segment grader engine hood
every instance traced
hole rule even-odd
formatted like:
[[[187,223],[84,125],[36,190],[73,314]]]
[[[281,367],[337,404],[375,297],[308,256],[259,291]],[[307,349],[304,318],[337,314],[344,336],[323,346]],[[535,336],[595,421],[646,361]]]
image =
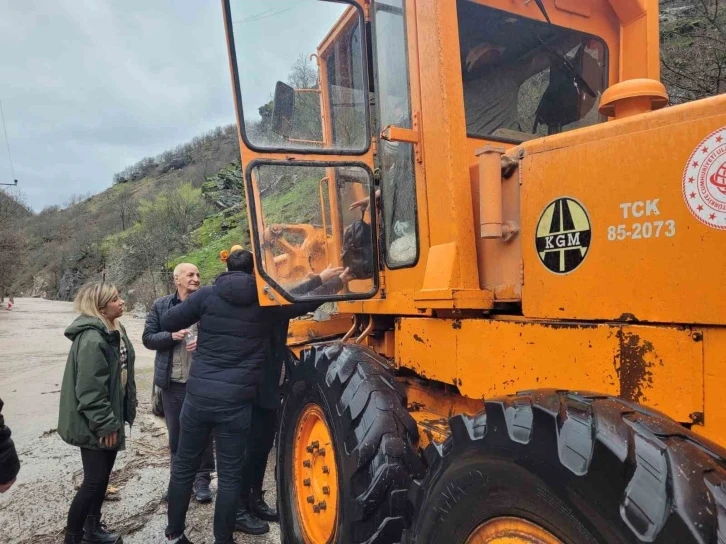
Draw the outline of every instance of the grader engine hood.
[[[713,324],[726,324],[726,143],[726,97],[719,96],[525,144],[520,168],[522,219],[522,251],[524,263],[523,312],[527,317]]]

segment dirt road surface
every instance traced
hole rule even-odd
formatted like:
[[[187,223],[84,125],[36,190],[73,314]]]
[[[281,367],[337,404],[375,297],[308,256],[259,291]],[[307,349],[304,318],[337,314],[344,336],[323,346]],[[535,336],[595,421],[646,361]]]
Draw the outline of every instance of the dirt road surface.
[[[79,450],[64,443],[56,433],[60,386],[70,343],[63,335],[64,328],[75,318],[71,303],[18,298],[12,312],[0,307],[0,397],[6,403],[3,412],[21,458],[21,470],[17,482],[10,491],[0,496],[0,543],[48,544],[61,542],[68,508],[83,475]],[[136,374],[139,397],[139,415],[128,440],[126,451],[119,454],[111,480],[109,497],[104,507],[104,518],[109,527],[122,532],[125,544],[164,543],[163,531],[166,524],[166,503],[160,500],[168,484],[169,460],[166,429],[163,421],[150,412],[150,396],[153,373],[153,353],[143,347],[141,339],[144,317],[127,315],[122,319],[137,353]],[[212,544],[213,504],[201,505],[192,500],[187,521],[187,534],[194,543]],[[242,533],[234,534],[238,543],[270,544],[280,542],[278,524],[271,524],[271,531],[267,535],[251,537]],[[274,460],[271,456],[265,483],[268,501],[275,502]],[[217,490],[215,478],[211,488]]]

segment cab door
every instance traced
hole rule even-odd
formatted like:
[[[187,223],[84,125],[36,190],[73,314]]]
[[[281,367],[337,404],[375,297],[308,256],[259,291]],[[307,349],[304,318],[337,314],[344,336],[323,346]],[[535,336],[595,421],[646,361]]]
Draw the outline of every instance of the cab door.
[[[284,304],[301,298],[328,300],[364,299],[373,297],[378,291],[379,275],[376,223],[376,204],[374,183],[366,11],[363,5],[353,1],[307,1],[271,0],[261,3],[250,0],[223,0],[227,37],[238,124],[250,230],[250,243],[255,259],[262,305]]]

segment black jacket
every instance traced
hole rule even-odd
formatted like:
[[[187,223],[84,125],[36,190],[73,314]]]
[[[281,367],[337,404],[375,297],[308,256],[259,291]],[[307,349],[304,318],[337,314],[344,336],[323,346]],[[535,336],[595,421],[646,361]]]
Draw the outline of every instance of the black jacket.
[[[258,304],[255,277],[242,272],[227,272],[220,275],[213,286],[203,287],[179,305],[173,307],[161,317],[161,329],[168,331],[177,331],[199,321],[198,345],[193,357],[193,362],[187,384],[187,395],[205,400],[205,406],[234,405],[255,399],[259,386],[262,381],[269,348],[272,329],[276,322],[298,316],[315,310],[320,303],[300,303],[288,306],[263,308]]]
[[[280,389],[279,385],[283,366],[289,354],[287,344],[289,320],[283,320],[273,325],[270,340],[268,360],[265,366],[263,380],[260,386],[257,402],[259,406],[268,410],[277,410],[281,403]],[[288,290],[294,296],[301,296],[309,292],[309,296],[322,296],[334,294],[343,288],[343,283],[339,277],[335,277],[322,284],[320,277],[316,276]]]
[[[4,418],[1,414],[3,403],[0,398],[0,484],[6,484],[13,480],[18,474],[20,467],[18,456],[12,439],[10,438],[11,432],[9,428],[4,425]]]
[[[156,351],[154,366],[154,384],[161,389],[167,389],[171,381],[173,351],[176,343],[181,342],[173,340],[171,332],[167,332],[161,329],[160,322],[161,316],[167,311],[181,302],[178,297],[178,293],[162,297],[155,300],[147,316],[142,337],[143,344],[147,349]]]

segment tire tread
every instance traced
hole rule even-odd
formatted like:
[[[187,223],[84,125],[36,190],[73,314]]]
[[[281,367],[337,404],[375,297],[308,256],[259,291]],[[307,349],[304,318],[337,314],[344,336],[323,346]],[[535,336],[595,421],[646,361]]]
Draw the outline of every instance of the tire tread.
[[[599,450],[608,449],[622,465],[608,467],[615,482],[625,474],[626,484],[620,495],[619,511],[621,520],[629,530],[632,541],[653,542],[668,541],[666,525],[683,527],[692,537],[693,542],[726,544],[726,451],[691,432],[663,414],[608,395],[551,390],[536,390],[517,395],[491,399],[485,403],[485,410],[472,417],[461,415],[450,418],[451,434],[443,444],[430,444],[424,452],[430,467],[425,479],[414,481],[408,492],[416,513],[412,528],[404,532],[403,543],[415,543],[417,520],[426,514],[427,487],[432,484],[433,476],[444,470],[446,459],[476,448],[483,455],[494,452],[498,443],[514,442],[526,450],[535,436],[552,445],[552,450],[528,451],[528,456],[547,456],[546,462],[564,467],[563,479],[587,477]]]
[[[331,402],[331,409],[337,415],[345,434],[342,452],[352,462],[354,469],[351,480],[363,483],[364,489],[351,498],[349,506],[355,526],[356,541],[368,544],[382,544],[399,542],[401,533],[410,522],[412,509],[405,498],[412,479],[423,475],[423,464],[416,454],[418,431],[416,424],[406,408],[407,398],[382,358],[367,348],[349,344],[334,344],[326,346],[317,346],[302,352],[299,365],[302,371],[307,367],[309,377],[313,371],[324,379],[318,381],[319,385],[327,389],[326,396]]]

